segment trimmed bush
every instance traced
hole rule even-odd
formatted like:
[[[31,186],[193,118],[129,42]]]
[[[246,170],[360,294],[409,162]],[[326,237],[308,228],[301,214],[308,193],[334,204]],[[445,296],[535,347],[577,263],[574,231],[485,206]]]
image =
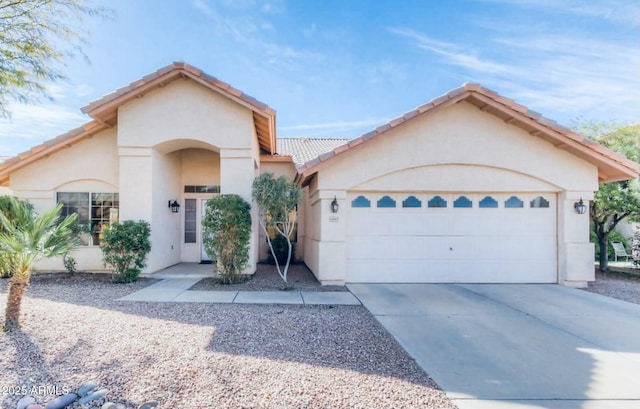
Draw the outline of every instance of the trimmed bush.
[[[146,258],[151,249],[150,238],[151,229],[149,223],[143,220],[135,221],[128,220],[121,223],[115,222],[111,224],[109,228],[104,231],[104,235],[100,246],[103,253],[103,258],[105,265],[110,265],[114,269],[113,274],[113,281],[117,283],[127,283],[136,281],[141,271],[146,265]]]
[[[206,252],[215,262],[216,267],[223,283],[235,283],[242,280],[242,270],[247,266],[249,258],[249,250],[251,231],[251,223],[250,204],[241,197],[233,194],[219,196],[207,202],[205,215],[202,222],[204,247]]]

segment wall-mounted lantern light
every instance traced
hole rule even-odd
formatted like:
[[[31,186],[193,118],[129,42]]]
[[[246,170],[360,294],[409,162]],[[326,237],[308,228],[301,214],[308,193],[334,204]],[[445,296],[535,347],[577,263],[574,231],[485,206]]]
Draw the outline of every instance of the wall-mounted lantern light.
[[[337,199],[337,197],[334,197],[333,201],[331,203],[331,210],[333,213],[337,213],[339,209],[339,205]]]
[[[173,201],[169,200],[168,202],[168,206],[174,214],[179,212],[180,204],[175,200]]]
[[[583,200],[581,197],[580,200],[574,204],[575,211],[579,214],[584,214],[586,210],[587,207],[583,201]]]

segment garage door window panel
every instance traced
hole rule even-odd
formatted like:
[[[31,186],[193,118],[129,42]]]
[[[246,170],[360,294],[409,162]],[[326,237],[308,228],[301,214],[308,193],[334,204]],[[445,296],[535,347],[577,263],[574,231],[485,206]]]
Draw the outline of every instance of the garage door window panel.
[[[544,198],[545,197],[539,196],[538,196],[530,202],[530,207],[533,208],[549,208],[549,201]]]
[[[395,208],[396,206],[396,201],[389,196],[384,196],[378,200],[377,203],[377,207],[380,208]]]
[[[454,202],[453,207],[456,208],[472,208],[472,201],[465,196],[459,196]]]
[[[433,198],[428,201],[428,207],[431,208],[446,208],[447,206],[447,201],[441,197],[439,196],[434,196]]]
[[[521,200],[516,196],[511,196],[510,198],[505,201],[505,208],[523,208],[523,201]]]
[[[422,206],[422,202],[417,198],[414,196],[408,196],[402,203],[402,207],[405,208],[419,208]]]
[[[498,208],[498,203],[493,197],[489,196],[485,196],[481,201],[480,199],[479,206],[481,208]]]
[[[361,195],[356,198],[352,200],[351,205],[352,208],[367,208],[371,207],[371,203],[370,200],[365,197]]]

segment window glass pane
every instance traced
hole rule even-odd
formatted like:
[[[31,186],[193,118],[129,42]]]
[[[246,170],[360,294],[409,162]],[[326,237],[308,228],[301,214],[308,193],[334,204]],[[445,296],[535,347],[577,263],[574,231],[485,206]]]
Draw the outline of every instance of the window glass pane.
[[[547,208],[549,207],[549,203],[546,199],[541,196],[538,196],[530,202],[530,207],[533,208]]]
[[[490,196],[485,196],[479,203],[479,207],[482,208],[496,208],[498,207],[498,203],[494,198]]]
[[[197,207],[197,199],[185,199],[185,203],[184,220],[185,224],[184,233],[184,243],[196,243],[197,221],[196,215]]]
[[[447,206],[447,201],[440,197],[441,196],[436,196],[432,198],[432,199],[428,201],[428,207],[431,208],[446,208]]]
[[[363,196],[358,196],[356,199],[352,200],[351,204],[353,208],[360,207],[367,207],[367,208],[371,206],[370,200]]]
[[[511,196],[508,200],[505,201],[505,208],[522,208],[523,206],[523,201],[519,199],[519,198],[515,196]]]
[[[396,206],[396,201],[389,196],[383,196],[382,198],[377,201],[377,207],[380,208],[395,208]]]
[[[405,208],[417,208],[421,207],[421,201],[414,196],[409,196],[402,202],[402,206]]]
[[[461,196],[455,200],[454,203],[453,207],[456,208],[471,208],[472,206],[472,201],[470,200],[465,196]]]
[[[119,193],[91,193],[91,233],[94,246],[95,245],[99,245],[103,237],[104,230],[107,229],[112,222],[118,221],[119,211],[118,207],[119,199]]]
[[[113,222],[119,220],[119,193],[65,192],[57,192],[57,203],[63,203],[62,215],[67,216],[74,213],[78,215],[78,220],[77,224],[78,236],[85,245],[99,245],[104,229]]]

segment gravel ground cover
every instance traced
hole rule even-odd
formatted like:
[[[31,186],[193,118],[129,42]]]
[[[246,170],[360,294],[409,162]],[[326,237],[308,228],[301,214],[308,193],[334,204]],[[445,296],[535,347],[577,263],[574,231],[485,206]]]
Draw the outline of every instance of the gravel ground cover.
[[[281,289],[284,282],[280,277],[274,265],[264,264],[258,264],[255,275],[249,277],[247,281],[237,284],[221,284],[214,278],[207,278],[202,280],[189,289],[191,290],[208,291],[216,290],[217,291],[270,291]],[[289,285],[293,286],[292,290],[303,291],[348,291],[345,286],[329,285],[321,285],[310,270],[303,263],[297,263],[290,266],[287,277]]]
[[[590,282],[584,290],[633,303],[640,304],[640,270],[637,274],[632,271],[626,272],[623,271],[619,272],[613,271],[609,273],[601,273],[596,269],[595,275],[597,280]]]
[[[155,281],[146,278],[132,284],[110,284],[107,277],[78,274],[70,278],[64,274],[55,276],[35,276],[23,301],[22,330],[16,333],[0,333],[0,404],[2,408],[13,409],[21,394],[4,393],[22,388],[49,388],[49,394],[43,392],[36,397],[42,402],[52,397],[51,387],[72,391],[86,380],[95,379],[102,388],[111,389],[106,399],[133,408],[145,401],[157,400],[160,408],[456,408],[435,384],[362,306],[304,306],[156,303],[114,301]],[[0,314],[4,317],[8,280],[0,280]],[[99,401],[88,408],[99,408],[104,401]]]

